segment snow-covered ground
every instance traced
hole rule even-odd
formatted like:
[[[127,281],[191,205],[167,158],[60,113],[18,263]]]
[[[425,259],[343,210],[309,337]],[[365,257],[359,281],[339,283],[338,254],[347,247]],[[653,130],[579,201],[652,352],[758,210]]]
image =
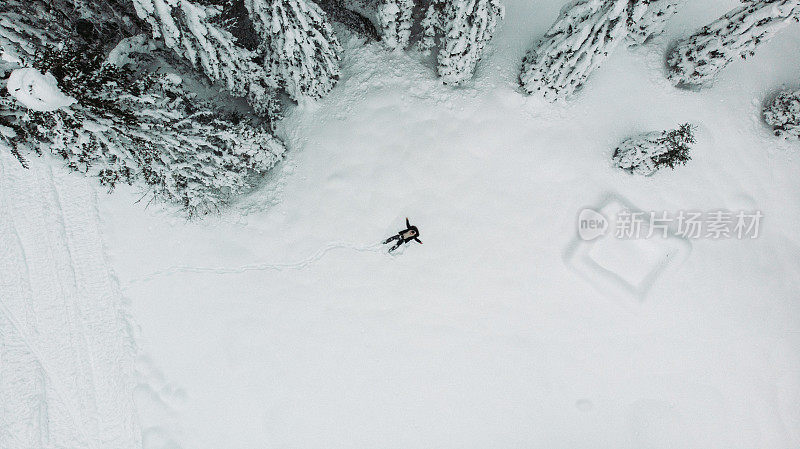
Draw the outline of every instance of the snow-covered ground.
[[[340,83],[324,101],[296,109],[280,126],[291,153],[272,178],[223,216],[188,222],[169,209],[137,203],[139,192],[123,188],[113,195],[99,194],[99,213],[105,245],[139,333],[135,396],[144,448],[580,448],[791,449],[800,447],[800,183],[800,145],[775,139],[759,118],[762,105],[774,91],[800,83],[800,25],[791,26],[746,62],[732,64],[713,88],[697,92],[677,90],[664,77],[666,47],[739,4],[734,0],[688,1],[660,39],[639,49],[618,48],[575,100],[565,105],[545,104],[520,94],[516,79],[523,54],[553,21],[565,1],[506,0],[507,15],[473,83],[455,89],[439,84],[430,61],[415,53],[389,53],[375,43],[355,52],[349,42]],[[68,316],[94,313],[93,304],[69,306],[46,331],[58,336],[35,335],[37,313],[21,321],[27,293],[2,291],[3,317],[30,336],[18,338],[32,379],[29,401],[47,387],[47,411],[74,436],[53,439],[73,448],[82,431],[100,447],[124,447],[136,432],[104,445],[105,419],[120,420],[114,431],[129,430],[124,385],[91,384],[124,374],[129,352],[120,308],[104,309],[118,335]],[[761,210],[765,216],[758,240],[692,240],[681,263],[660,275],[641,302],[580,275],[567,255],[576,238],[576,217],[584,207],[600,207],[610,194],[646,211]],[[672,128],[686,121],[698,125],[698,141],[688,165],[647,178],[631,176],[610,165],[613,148],[630,134]],[[23,214],[27,203],[49,205],[37,189],[16,199],[3,192],[4,207],[14,207],[17,230],[26,226],[53,240],[30,240],[23,249],[64,242],[42,229],[60,229],[58,213]],[[620,269],[659,264],[659,249],[616,250],[607,246],[592,253],[600,265]],[[400,229],[406,215],[419,227],[423,243],[389,256],[377,243]],[[104,295],[122,305],[110,279],[102,292],[73,292],[74,285],[63,279],[46,288],[65,288],[77,301]],[[90,217],[85,232],[96,246],[93,201],[88,195],[83,209],[66,212]],[[17,277],[25,267],[6,250],[0,270]],[[98,269],[101,259],[73,259],[72,267]],[[93,396],[120,404],[112,413],[91,402]],[[18,415],[34,435],[39,418]],[[54,256],[53,269],[69,269],[69,260]],[[118,353],[120,366],[103,362]],[[68,359],[59,350],[81,352]]]
[[[0,153],[0,448],[44,448],[133,449],[141,446],[132,393],[135,346],[125,304],[116,280],[110,271],[100,233],[95,190],[86,180],[39,160],[31,160],[31,170],[24,170],[8,151]]]

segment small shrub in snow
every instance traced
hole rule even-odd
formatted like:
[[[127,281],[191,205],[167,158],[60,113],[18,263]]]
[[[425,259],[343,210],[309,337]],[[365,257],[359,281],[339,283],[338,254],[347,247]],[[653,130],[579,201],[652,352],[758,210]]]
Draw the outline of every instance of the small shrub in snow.
[[[273,89],[275,85],[265,69],[255,62],[256,53],[238,45],[233,35],[216,22],[223,10],[210,2],[195,2],[188,0],[132,0],[138,16],[150,25],[153,37],[162,39],[165,45],[190,62],[195,67],[199,66],[211,80],[222,82],[232,94],[246,97],[250,103],[258,112],[266,115],[273,107]]]
[[[536,94],[549,101],[566,99],[575,94],[583,85],[591,74],[609,55],[627,35],[628,10],[629,0],[578,0],[562,12],[560,17],[534,48],[529,51],[524,60],[520,80],[522,88],[529,94]]]
[[[673,17],[681,4],[686,0],[631,0],[629,7],[628,30],[628,38],[629,42],[635,45],[643,44],[652,37],[662,34],[669,19]]]
[[[339,65],[341,48],[323,11],[310,0],[245,0],[245,4],[250,13],[254,25],[263,40],[266,53],[265,64],[267,71],[272,74],[292,98],[297,99],[304,97],[316,99],[323,97],[330,91],[338,80],[340,75]]]
[[[75,49],[50,49],[37,54],[32,63],[39,72],[52,74],[65,94],[75,98],[78,102],[66,108],[39,111],[27,109],[8,94],[0,96],[0,124],[5,142],[19,158],[23,152],[40,154],[49,151],[62,157],[71,169],[98,178],[101,184],[111,189],[117,184],[143,181],[154,198],[179,203],[190,216],[217,211],[237,194],[249,189],[256,178],[274,165],[283,152],[283,145],[266,129],[250,124],[240,117],[220,111],[183,90],[175,75],[135,75],[127,69],[104,64],[102,53]]]
[[[788,139],[800,139],[800,90],[784,92],[778,95],[764,111],[765,120],[773,129],[776,136],[782,137]]]
[[[370,19],[378,31],[384,44],[391,49],[399,49],[406,48],[409,43],[413,21],[414,0],[343,0],[345,7]]]
[[[424,50],[438,46],[438,72],[445,84],[458,84],[471,78],[481,57],[486,44],[493,38],[498,22],[504,17],[504,9],[498,0],[434,0],[429,6],[423,21],[424,35],[419,47]]]
[[[729,12],[694,35],[678,44],[667,59],[670,68],[669,79],[676,85],[688,85],[701,86],[714,80],[718,73],[737,57],[745,58],[753,55],[758,45],[769,40],[777,32],[791,23],[800,20],[800,0],[749,0],[744,5]]]
[[[651,175],[661,168],[668,166],[674,169],[676,165],[683,165],[690,159],[689,152],[692,144],[696,142],[692,124],[683,124],[678,129],[658,132],[651,132],[627,139],[620,144],[613,154],[613,161],[619,167],[631,173],[647,176]]]

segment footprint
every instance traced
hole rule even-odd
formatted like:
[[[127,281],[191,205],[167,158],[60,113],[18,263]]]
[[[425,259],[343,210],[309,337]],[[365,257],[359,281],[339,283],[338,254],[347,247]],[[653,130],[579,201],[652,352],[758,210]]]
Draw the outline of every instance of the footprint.
[[[137,384],[134,390],[134,401],[142,428],[142,437],[143,449],[180,449],[173,436],[176,432],[169,429],[178,429],[179,412],[184,409],[188,399],[188,395],[184,389],[167,381],[162,371],[156,367],[151,358],[146,355],[141,355],[136,362],[135,379]]]

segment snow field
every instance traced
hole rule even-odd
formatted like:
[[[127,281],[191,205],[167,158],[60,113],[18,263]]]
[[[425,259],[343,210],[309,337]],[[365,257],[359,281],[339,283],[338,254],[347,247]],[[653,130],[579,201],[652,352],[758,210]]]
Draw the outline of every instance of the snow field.
[[[669,42],[686,35],[735,6],[737,2],[689,2],[669,25],[666,36],[638,49],[618,48],[571,104],[552,106],[519,94],[516,82],[520,61],[531,43],[549,27],[564,2],[506,1],[507,15],[473,82],[457,90],[439,85],[429,60],[372,46],[358,53],[346,42],[342,80],[323,102],[298,109],[282,123],[281,133],[293,151],[272,180],[223,217],[188,223],[167,209],[131,207],[135,193],[103,197],[101,211],[115,266],[142,329],[142,349],[187,396],[177,424],[180,444],[185,448],[393,447],[704,448],[794,448],[800,441],[800,340],[797,299],[800,252],[796,224],[800,218],[796,145],[774,138],[760,120],[761,103],[776,89],[796,82],[798,34],[786,31],[748,62],[729,66],[713,89],[697,92],[675,90],[664,75],[663,62]],[[576,234],[575,215],[605,192],[614,192],[642,210],[760,209],[765,213],[764,234],[755,241],[696,241],[685,262],[657,278],[643,303],[581,278],[563,262],[563,253]],[[649,130],[672,128],[687,121],[700,125],[690,164],[643,179],[617,170],[611,164],[611,151],[626,137]],[[420,228],[423,245],[408,246],[398,257],[338,246],[300,269],[275,269],[308,260],[334,243],[367,248],[398,230],[407,215]]]
[[[775,139],[760,118],[761,105],[775,90],[797,85],[800,39],[796,25],[784,31],[746,63],[731,63],[713,89],[695,92],[674,89],[664,75],[664,56],[670,44],[739,4],[735,0],[687,2],[667,28],[667,35],[642,48],[617,48],[571,104],[549,105],[521,94],[516,82],[524,52],[545,32],[566,2],[506,0],[507,15],[478,69],[475,81],[457,89],[441,86],[430,61],[415,53],[387,52],[377,43],[361,49],[347,41],[340,83],[323,102],[301,105],[280,126],[292,153],[258,191],[222,216],[189,222],[168,208],[134,203],[142,193],[126,187],[97,201],[85,181],[35,159],[27,173],[5,154],[0,162],[0,349],[0,447],[289,448],[653,448],[788,449],[800,446],[800,253],[797,143]],[[642,242],[622,248],[609,239],[589,253],[595,263],[634,286],[649,285],[645,301],[630,301],[629,293],[577,275],[563,255],[576,235],[575,215],[609,191],[642,210],[762,210],[766,218],[759,240],[695,241],[681,264],[656,272],[671,249]],[[690,163],[643,179],[613,168],[610,152],[626,137],[649,130],[672,128],[686,121],[700,125]],[[407,246],[394,257],[384,254],[376,243],[399,230],[406,215],[420,228],[424,244]],[[108,265],[113,266],[140,330],[136,363],[127,312]]]

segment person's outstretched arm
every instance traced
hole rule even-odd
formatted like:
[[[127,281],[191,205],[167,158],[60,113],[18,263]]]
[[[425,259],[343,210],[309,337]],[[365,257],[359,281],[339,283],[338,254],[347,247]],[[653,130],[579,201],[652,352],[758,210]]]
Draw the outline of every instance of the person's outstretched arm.
[[[411,227],[408,217],[406,217],[406,221],[407,229],[409,229]]]

